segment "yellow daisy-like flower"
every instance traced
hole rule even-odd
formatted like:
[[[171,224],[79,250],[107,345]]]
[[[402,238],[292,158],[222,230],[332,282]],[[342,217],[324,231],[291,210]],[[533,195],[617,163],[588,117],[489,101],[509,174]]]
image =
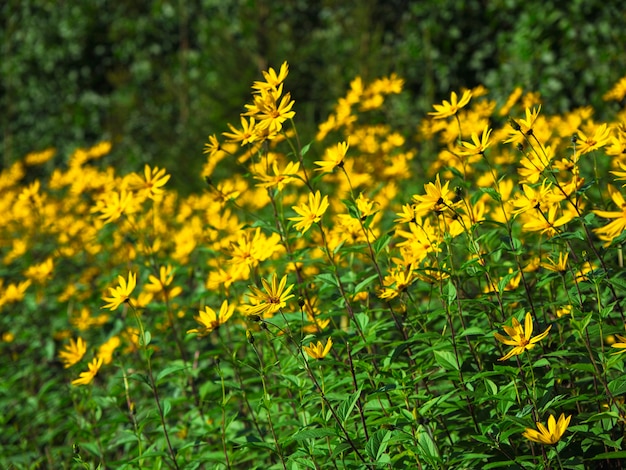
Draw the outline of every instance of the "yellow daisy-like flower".
[[[548,257],[547,261],[540,263],[540,266],[550,271],[561,273],[565,273],[567,270],[567,264],[569,253],[564,253],[560,252],[559,255],[558,261],[554,261],[551,257]]]
[[[253,293],[249,297],[250,304],[243,307],[245,315],[256,315],[268,318],[287,305],[287,300],[295,296],[290,293],[294,286],[293,284],[286,286],[287,276],[285,276],[278,282],[276,274],[273,274],[271,284],[266,280],[262,278],[263,291],[255,286],[249,286]]]
[[[188,334],[195,333],[200,337],[206,336],[221,325],[223,325],[233,314],[235,309],[234,305],[228,305],[228,301],[224,300],[221,306],[219,314],[206,305],[204,311],[200,310],[198,315],[193,317],[199,325],[198,327],[187,331]]]
[[[98,348],[97,355],[98,358],[102,358],[104,364],[110,364],[113,359],[113,354],[115,350],[120,346],[121,342],[119,336],[113,336]]]
[[[85,341],[80,337],[75,341],[72,337],[69,344],[64,346],[64,350],[59,352],[59,357],[63,363],[64,368],[68,368],[74,365],[80,361],[83,357],[87,349],[87,345]]]
[[[522,354],[526,350],[532,349],[536,343],[546,337],[551,328],[551,325],[542,333],[539,335],[531,338],[533,328],[533,324],[531,315],[528,311],[525,318],[525,323],[523,327],[515,317],[512,321],[513,326],[502,326],[509,337],[508,338],[496,332],[493,333],[497,340],[507,345],[515,347],[510,351],[498,361],[505,361],[513,356]]]
[[[611,130],[606,123],[593,129],[593,135],[585,135],[582,131],[578,130],[578,148],[581,154],[585,154],[600,148],[608,144],[611,139]]]
[[[128,277],[128,282],[122,275],[118,276],[119,285],[116,287],[109,288],[109,297],[102,297],[108,303],[101,308],[109,308],[110,310],[114,310],[119,307],[122,303],[128,302],[133,291],[136,286],[136,274],[129,272]]]
[[[103,363],[103,357],[99,357],[93,359],[88,365],[88,371],[80,373],[79,378],[72,381],[72,385],[87,385],[92,382],[93,378],[95,377]]]
[[[613,201],[620,210],[614,211],[592,210],[598,216],[614,220],[604,226],[594,229],[594,232],[598,234],[601,239],[609,242],[622,233],[626,228],[626,202],[622,194],[612,186],[608,184],[608,191]]]
[[[311,342],[308,346],[303,346],[303,350],[313,359],[322,359],[327,356],[331,349],[333,344],[332,338],[328,338],[326,345],[324,346],[320,340],[315,344]]]
[[[492,131],[489,126],[485,126],[482,133],[483,134],[479,137],[474,131],[471,135],[472,142],[468,142],[462,141],[461,144],[463,148],[459,153],[462,156],[470,156],[483,154],[485,151],[492,143],[489,139]]]
[[[458,100],[457,93],[452,91],[450,101],[444,100],[441,105],[437,104],[433,105],[435,111],[428,113],[435,119],[443,119],[455,115],[458,111],[460,109],[466,106],[469,102],[472,96],[472,92],[469,90],[465,90],[460,100]]]
[[[548,425],[547,429],[541,422],[536,422],[536,424],[538,431],[533,429],[527,428],[522,435],[531,441],[547,445],[554,445],[560,440],[567,428],[571,419],[571,415],[567,417],[562,413],[557,421],[552,414],[548,419]]]
[[[242,116],[240,117],[241,129],[235,128],[232,124],[228,123],[228,126],[232,132],[222,132],[223,136],[226,137],[228,142],[239,142],[243,145],[249,144],[257,140],[255,117],[250,117],[249,121],[246,117]]]
[[[298,206],[292,206],[292,209],[299,214],[299,216],[288,218],[297,223],[293,226],[302,233],[304,233],[310,228],[312,224],[320,221],[322,216],[329,207],[328,196],[321,197],[320,191],[317,191],[313,194],[309,193],[308,197],[309,203]]]
[[[414,210],[416,215],[421,216],[428,215],[431,211],[440,212],[447,208],[453,207],[453,199],[455,195],[454,191],[450,190],[449,187],[450,182],[448,180],[442,187],[439,175],[437,173],[435,183],[428,183],[424,185],[426,195],[414,195],[413,199],[416,203]]]
[[[288,64],[285,60],[281,66],[278,73],[272,68],[270,67],[268,71],[263,71],[262,73],[265,79],[265,82],[259,81],[255,81],[252,88],[259,91],[263,91],[271,89],[276,89],[286,78],[288,74]]]
[[[144,168],[144,176],[143,178],[137,174],[131,174],[130,187],[134,190],[153,200],[159,200],[162,196],[164,192],[163,188],[170,178],[170,175],[166,174],[166,170],[155,167],[151,168],[147,163]]]
[[[317,171],[321,171],[329,173],[333,171],[335,168],[343,166],[345,157],[349,147],[349,141],[347,142],[341,142],[334,146],[327,149],[322,160],[313,162],[320,167],[315,169]]]

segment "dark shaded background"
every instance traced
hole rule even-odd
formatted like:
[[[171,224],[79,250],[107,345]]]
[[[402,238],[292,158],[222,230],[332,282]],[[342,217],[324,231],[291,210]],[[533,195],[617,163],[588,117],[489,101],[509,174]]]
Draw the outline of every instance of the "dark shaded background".
[[[393,105],[389,119],[408,136],[433,103],[447,97],[451,91],[484,83],[495,99],[504,100],[516,85],[541,92],[547,110],[557,112],[590,103],[600,115],[612,104],[603,103],[601,97],[626,71],[626,9],[611,1],[585,0],[403,1],[399,0],[327,1],[212,0],[88,1],[9,0],[0,7],[2,49],[0,94],[3,167],[30,152],[52,146],[58,148],[57,165],[77,146],[88,146],[103,139],[112,139],[115,147],[107,162],[123,169],[137,169],[144,161],[166,167],[173,175],[173,184],[185,193],[201,186],[199,172],[203,161],[202,148],[208,134],[226,131],[226,121],[235,123],[249,97],[250,85],[269,66],[277,67],[287,59],[291,71],[286,86],[296,101],[297,123],[305,141],[313,136],[316,123],[323,119],[356,74],[371,79],[395,72],[406,79],[406,92]]]

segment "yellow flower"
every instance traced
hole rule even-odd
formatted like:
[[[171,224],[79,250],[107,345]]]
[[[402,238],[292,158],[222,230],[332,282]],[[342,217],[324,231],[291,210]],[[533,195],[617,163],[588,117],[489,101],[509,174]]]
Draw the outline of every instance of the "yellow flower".
[[[523,135],[531,136],[534,132],[533,128],[538,118],[541,108],[541,104],[538,107],[530,109],[528,106],[525,110],[525,119],[520,119],[519,123],[511,118],[510,122],[512,129],[509,133],[509,138],[504,141],[503,143],[520,142]]]
[[[603,99],[608,101],[609,100],[622,101],[626,95],[626,76],[623,76],[614,86],[614,87],[603,95]]]
[[[86,352],[87,348],[87,344],[82,338],[78,337],[77,341],[72,338],[70,340],[70,344],[65,345],[65,349],[59,352],[59,357],[64,364],[64,368],[68,368],[79,362],[83,357]]]
[[[96,357],[103,359],[103,364],[110,364],[113,359],[113,352],[120,346],[121,342],[119,336],[112,336],[111,338],[101,345],[98,349]]]
[[[249,298],[250,304],[243,307],[245,315],[258,315],[267,318],[273,316],[274,313],[286,306],[288,298],[289,299],[295,296],[290,293],[294,286],[293,284],[286,286],[287,276],[285,276],[278,282],[276,274],[274,272],[271,283],[264,279],[261,280],[263,285],[264,291],[254,286],[249,286],[253,293]]]
[[[80,373],[79,378],[72,381],[72,385],[87,385],[92,382],[93,379],[98,372],[103,362],[103,357],[95,358],[88,364],[88,371]]]
[[[54,263],[52,258],[48,258],[40,264],[30,266],[25,272],[24,275],[28,278],[38,283],[43,284],[52,277],[52,273],[54,268]]]
[[[223,134],[228,140],[228,142],[241,142],[241,145],[245,145],[253,142],[258,139],[256,134],[255,123],[255,117],[250,117],[249,121],[243,116],[240,117],[241,126],[241,130],[235,128],[232,124],[228,123],[228,127],[230,128],[232,132],[224,132]]]
[[[229,306],[227,300],[224,300],[221,306],[219,314],[216,314],[214,310],[207,306],[206,305],[204,311],[200,310],[198,315],[193,317],[200,326],[197,328],[186,331],[188,334],[195,333],[200,337],[206,336],[221,325],[225,323],[234,313],[234,305]]]
[[[556,262],[551,258],[549,256],[547,262],[539,264],[544,268],[551,271],[561,273],[565,273],[567,269],[567,262],[569,253],[565,253],[560,252],[558,261]]]
[[[298,216],[289,218],[289,220],[296,222],[294,226],[296,229],[304,233],[310,228],[312,224],[320,221],[321,217],[329,207],[328,199],[327,195],[322,198],[319,191],[315,191],[317,192],[314,194],[309,193],[308,197],[309,201],[309,204],[302,204],[299,206],[292,206],[292,209],[300,215]]]
[[[3,286],[2,279],[0,279],[0,308],[5,304],[16,302],[23,300],[27,289],[31,284],[30,280],[23,281],[18,284],[13,283],[9,284],[3,291]]]
[[[439,174],[437,174],[435,183],[428,183],[423,186],[427,195],[414,195],[413,200],[417,203],[414,209],[416,215],[421,216],[426,215],[432,211],[437,212],[437,213],[453,206],[453,199],[455,195],[454,191],[448,189],[450,182],[448,181],[442,186],[440,181]]]
[[[322,160],[313,162],[321,168],[314,169],[317,171],[331,172],[338,167],[343,167],[344,161],[349,145],[349,142],[341,142],[334,146],[327,149]]]
[[[144,287],[144,290],[153,294],[163,294],[164,298],[166,293],[168,300],[177,297],[182,292],[182,288],[178,286],[174,286],[170,288],[174,278],[171,265],[166,266],[161,266],[159,270],[159,278],[153,275],[149,275],[148,282]]]
[[[538,431],[533,429],[527,428],[523,434],[523,436],[532,441],[535,442],[548,445],[554,445],[559,441],[566,430],[571,419],[571,415],[566,418],[562,412],[557,422],[552,414],[548,419],[548,427],[546,428],[542,423],[538,422],[536,424]]]
[[[619,211],[609,211],[593,210],[592,212],[601,217],[615,219],[608,224],[602,227],[594,229],[594,232],[598,234],[601,239],[609,242],[622,233],[626,226],[626,202],[621,193],[612,186],[608,184],[608,191],[613,201],[620,209]]]
[[[620,354],[624,352],[626,352],[626,337],[617,334],[615,335],[619,341],[612,344],[611,347],[620,349],[621,350],[614,353],[615,354]]]
[[[163,187],[170,178],[165,169],[159,169],[158,167],[150,168],[150,166],[146,164],[144,168],[144,178],[135,173],[131,174],[130,181],[130,187],[134,190],[139,192],[149,198],[155,200],[159,200],[162,196],[164,192]]]
[[[503,327],[509,338],[507,338],[497,332],[493,333],[497,340],[507,345],[515,347],[498,361],[505,361],[513,356],[521,354],[526,350],[532,349],[536,343],[546,337],[551,328],[551,325],[541,334],[532,338],[533,324],[531,315],[529,312],[526,314],[524,328],[515,317],[512,321],[513,327],[503,326]]]
[[[485,126],[482,133],[480,139],[476,133],[471,134],[472,143],[463,141],[462,140],[461,145],[466,149],[463,149],[458,153],[463,156],[469,156],[483,154],[487,148],[491,145],[491,141],[489,140],[492,130],[489,126]]]
[[[552,185],[546,178],[541,185],[535,189],[529,185],[523,184],[522,187],[524,193],[523,197],[518,195],[511,203],[517,208],[512,212],[516,214],[522,213],[531,210],[537,210],[544,211],[548,209],[553,203],[557,201],[557,195],[553,192]]]
[[[98,212],[102,213],[98,217],[103,220],[105,224],[115,221],[124,215],[130,214],[136,211],[136,201],[134,201],[133,194],[125,190],[119,192],[115,191],[105,194],[101,199],[96,202],[96,206],[92,208],[92,212]]]
[[[288,65],[286,61],[281,65],[278,75],[273,68],[270,67],[268,71],[263,71],[262,73],[265,79],[265,82],[255,81],[252,87],[253,89],[261,91],[272,89],[276,89],[286,78],[288,74]]]
[[[602,147],[608,144],[611,139],[611,130],[607,126],[607,124],[603,124],[593,129],[593,135],[588,136],[579,130],[578,133],[579,138],[577,144],[581,154],[585,154]]]
[[[333,345],[332,338],[328,338],[326,345],[324,346],[321,341],[318,341],[316,345],[311,342],[309,346],[303,346],[303,350],[313,359],[323,359],[330,351]]]
[[[571,304],[568,304],[563,306],[556,309],[556,314],[558,318],[560,318],[566,315],[568,315],[572,313],[573,307]]]
[[[436,104],[433,106],[436,111],[428,113],[436,119],[442,119],[456,114],[458,110],[466,106],[470,100],[472,96],[472,92],[469,90],[465,90],[460,100],[457,101],[457,93],[452,91],[450,102],[445,99],[441,105]]]
[[[273,173],[271,175],[269,169],[253,177],[262,182],[257,184],[257,186],[267,188],[276,187],[278,191],[282,191],[287,184],[293,181],[297,180],[297,174],[299,171],[299,162],[288,162],[284,169],[279,168],[277,160],[273,160],[271,169]]]
[[[109,290],[110,297],[102,297],[108,303],[101,308],[109,308],[110,310],[114,310],[119,307],[122,303],[128,302],[133,291],[136,285],[136,274],[129,272],[127,281],[119,274],[118,279],[119,284],[116,288],[111,287]]]

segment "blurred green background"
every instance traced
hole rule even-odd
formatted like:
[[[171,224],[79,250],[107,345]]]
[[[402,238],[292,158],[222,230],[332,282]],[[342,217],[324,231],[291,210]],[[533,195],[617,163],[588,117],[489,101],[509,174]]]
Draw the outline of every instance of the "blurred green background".
[[[1,7],[2,49],[0,94],[3,167],[30,152],[52,146],[58,148],[57,165],[75,148],[111,138],[115,147],[107,162],[121,169],[139,169],[144,162],[166,167],[173,174],[172,183],[183,193],[201,188],[202,149],[208,134],[226,131],[226,122],[238,123],[238,116],[249,99],[250,86],[268,66],[278,67],[286,59],[291,67],[286,86],[296,101],[297,122],[304,141],[312,139],[317,122],[324,119],[357,74],[368,80],[395,72],[406,80],[406,93],[394,101],[388,119],[409,135],[433,103],[449,96],[450,91],[484,84],[495,99],[502,100],[517,86],[541,92],[546,108],[556,113],[582,105],[594,105],[598,117],[616,103],[603,103],[601,97],[626,71],[626,10],[617,2],[602,0],[469,0],[416,1],[386,0],[338,1],[200,0],[106,1],[5,0]]]

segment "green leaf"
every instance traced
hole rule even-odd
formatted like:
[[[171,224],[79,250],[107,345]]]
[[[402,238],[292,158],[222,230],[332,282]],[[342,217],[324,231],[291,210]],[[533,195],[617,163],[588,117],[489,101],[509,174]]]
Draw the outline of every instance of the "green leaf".
[[[338,288],[339,286],[336,279],[335,275],[328,273],[322,273],[315,276],[315,281],[324,284],[332,286],[334,288]]]
[[[369,317],[367,314],[363,313],[358,313],[356,314],[355,315],[355,320],[358,327],[361,331],[365,332],[366,328],[369,323]]]
[[[608,388],[610,392],[614,395],[620,395],[626,393],[626,377],[620,376],[608,383]]]
[[[150,344],[151,340],[151,334],[148,330],[144,331],[143,340],[143,346],[147,346]]]
[[[596,455],[595,456],[590,459],[592,460],[616,459],[626,459],[626,451],[617,451],[615,452],[609,452]]]
[[[455,357],[454,354],[448,351],[439,351],[435,350],[434,354],[436,362],[444,369],[447,371],[456,370],[460,370]]]
[[[376,255],[379,255],[381,251],[383,251],[389,244],[392,239],[392,234],[388,232],[379,237],[373,244],[373,248]]]
[[[456,300],[457,296],[457,292],[456,288],[452,282],[453,281],[449,280],[443,291],[444,296],[448,296],[447,297],[448,304],[451,304]]]
[[[159,372],[156,378],[156,383],[159,384],[163,378],[164,378],[174,373],[185,369],[187,367],[186,366],[178,364],[179,365],[175,365],[167,367]]]
[[[431,462],[436,459],[438,460],[439,456],[437,451],[436,446],[432,438],[428,432],[424,428],[420,426],[421,429],[418,429],[418,439],[419,449],[422,450],[424,457],[428,458]]]
[[[163,416],[166,417],[169,413],[171,409],[171,401],[169,398],[165,398],[162,403],[163,409]]]
[[[338,436],[335,430],[331,428],[323,428],[317,429],[305,429],[296,433],[292,438],[297,441],[309,439],[316,439],[333,436]]]
[[[392,431],[383,429],[377,431],[371,436],[366,445],[366,451],[370,457],[370,458],[377,462],[385,452],[387,448],[390,439],[392,435]]]
[[[304,157],[308,152],[313,142],[309,142],[309,143],[303,146],[300,152],[301,156],[303,156]]]
[[[339,418],[342,423],[346,423],[345,422],[352,412],[356,404],[359,399],[361,394],[362,388],[359,388],[356,392],[347,397],[339,407],[338,406],[337,413]]]
[[[378,278],[378,274],[375,274],[365,279],[355,286],[354,291],[356,293],[358,293],[362,291],[367,285],[371,284],[372,281]]]

